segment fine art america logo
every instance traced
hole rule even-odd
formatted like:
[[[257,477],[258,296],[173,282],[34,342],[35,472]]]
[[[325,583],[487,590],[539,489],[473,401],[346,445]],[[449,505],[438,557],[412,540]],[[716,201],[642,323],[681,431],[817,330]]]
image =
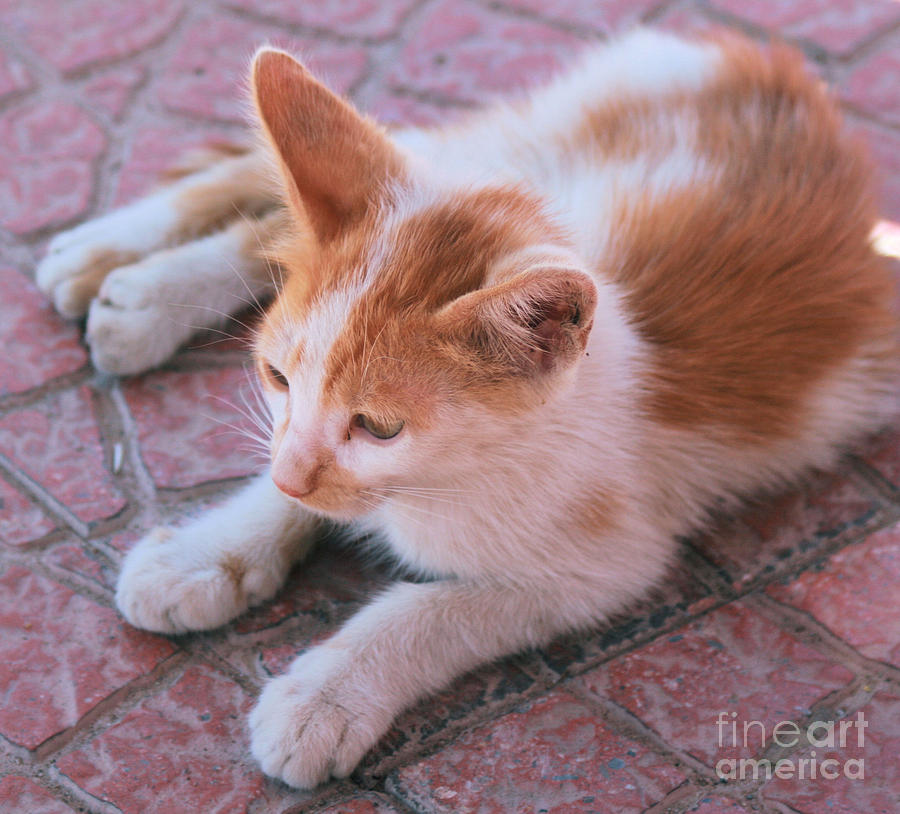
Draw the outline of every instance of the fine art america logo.
[[[843,748],[863,748],[865,744],[865,730],[868,724],[862,711],[858,712],[855,720],[814,721],[803,727],[790,720],[780,721],[768,729],[763,722],[755,720],[738,721],[737,712],[720,712],[716,721],[718,748],[742,747],[760,751],[769,743],[787,749],[802,743],[813,748],[799,754],[772,760],[767,758],[723,758],[717,762],[715,769],[719,778],[733,780],[778,778],[804,780],[833,780],[843,777],[854,780],[865,778],[864,758],[839,759],[823,756]]]

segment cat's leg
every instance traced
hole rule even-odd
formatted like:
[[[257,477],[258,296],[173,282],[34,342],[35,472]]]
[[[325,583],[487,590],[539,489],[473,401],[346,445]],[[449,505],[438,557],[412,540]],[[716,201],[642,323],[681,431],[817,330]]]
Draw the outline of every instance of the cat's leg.
[[[261,310],[260,302],[277,287],[279,271],[267,260],[264,249],[284,227],[285,213],[277,209],[256,220],[237,220],[225,229],[176,247],[155,252],[136,263],[120,267],[107,275],[90,306],[87,324],[87,337],[94,365],[103,371],[119,374],[136,373],[161,364],[198,329],[223,327],[230,315],[249,306]]]
[[[292,565],[305,556],[313,542],[319,520],[299,504],[279,492],[267,472],[224,504],[183,527],[155,529],[126,555],[117,583],[116,604],[125,618],[136,627],[159,632],[174,633],[215,628],[227,622],[251,606],[272,597],[285,580]]]
[[[272,183],[265,154],[257,149],[244,154],[220,159],[195,172],[187,174],[128,205],[57,235],[49,244],[46,256],[36,269],[36,281],[62,314],[72,317],[82,316],[108,274],[116,268],[131,264],[160,249],[176,246],[213,231],[244,214],[253,217],[276,205],[278,200],[277,190]]]
[[[557,634],[588,624],[620,608],[627,602],[622,584],[636,590],[634,574],[627,581],[614,574],[590,586],[575,578],[563,584],[538,584],[513,587],[508,583],[478,584],[455,581],[395,585],[352,619],[332,638],[295,659],[286,675],[273,679],[265,688],[251,716],[252,752],[266,773],[297,787],[312,787],[331,776],[346,777],[389,726],[396,715],[423,695],[436,691],[467,670],[523,648],[543,644]],[[660,574],[648,574],[644,589]]]

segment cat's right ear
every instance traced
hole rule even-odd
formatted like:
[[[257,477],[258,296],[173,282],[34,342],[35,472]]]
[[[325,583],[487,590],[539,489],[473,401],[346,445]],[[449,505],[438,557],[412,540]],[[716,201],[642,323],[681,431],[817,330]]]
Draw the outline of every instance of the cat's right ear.
[[[403,173],[403,160],[381,128],[319,82],[298,62],[284,51],[265,47],[256,52],[252,65],[251,77],[254,102],[265,134],[281,161],[288,202],[302,220],[306,221],[321,243],[328,242],[344,227],[360,220],[388,182]]]

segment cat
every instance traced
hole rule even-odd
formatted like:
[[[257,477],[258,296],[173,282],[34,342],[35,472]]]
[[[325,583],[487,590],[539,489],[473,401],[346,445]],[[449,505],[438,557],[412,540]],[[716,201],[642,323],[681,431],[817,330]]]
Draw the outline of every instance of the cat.
[[[87,333],[96,366],[121,374],[161,363],[187,337],[172,301],[207,307],[206,325],[247,297],[275,294],[255,337],[254,360],[272,416],[271,468],[225,504],[182,528],[154,530],[126,555],[115,602],[136,627],[168,633],[215,628],[275,594],[325,518],[381,538],[401,563],[431,581],[395,583],[266,686],[250,716],[251,750],[266,773],[303,789],[350,773],[403,709],[475,666],[607,619],[665,579],[678,537],[703,526],[710,505],[733,506],[742,495],[787,484],[812,467],[830,467],[843,449],[881,426],[892,413],[898,373],[894,283],[868,241],[875,217],[865,156],[843,130],[835,106],[795,53],[781,46],[764,50],[730,34],[692,40],[641,29],[588,53],[576,67],[525,97],[498,104],[444,129],[384,130],[330,91],[284,51],[263,47],[252,61],[252,90],[265,148],[211,152],[151,196],[55,238],[36,278],[64,314],[88,313]],[[278,262],[273,268],[256,248],[260,239]]]

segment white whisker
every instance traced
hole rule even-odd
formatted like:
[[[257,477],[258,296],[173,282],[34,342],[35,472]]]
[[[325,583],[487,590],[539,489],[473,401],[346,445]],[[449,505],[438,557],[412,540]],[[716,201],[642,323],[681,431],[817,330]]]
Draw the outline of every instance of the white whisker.
[[[270,425],[250,412],[245,410],[231,402],[217,395],[211,394],[210,397],[224,404],[248,420],[259,432],[262,439],[269,443],[271,439],[271,430]],[[221,420],[220,423],[226,423]]]
[[[249,325],[231,314],[209,306],[198,304],[187,303],[167,302],[169,306],[177,308],[192,308],[204,310],[219,315],[229,321],[236,323],[252,334],[257,334],[257,328]]]
[[[415,511],[421,514],[444,521],[449,521],[450,518],[446,515],[439,512],[433,511],[412,503],[402,503],[400,504],[394,503],[393,508],[402,510],[405,509]],[[371,494],[379,495],[378,494],[377,488],[368,490]],[[388,496],[382,495],[380,497],[386,497]]]
[[[276,282],[270,253],[269,252],[260,237],[259,232],[253,219],[249,218],[235,203],[234,207],[237,213],[244,221],[252,233],[259,249],[259,255],[264,260],[268,274],[270,278],[273,289],[277,292],[283,290],[284,284],[283,270],[280,264],[278,264],[279,278],[280,284]],[[259,312],[264,315],[264,309]],[[256,296],[251,293],[251,296]]]
[[[462,507],[466,505],[462,501],[449,499],[448,497],[438,496],[434,494],[417,492],[411,489],[401,490],[394,490],[389,487],[375,487],[375,491],[382,493],[387,493],[416,498],[423,500],[441,503],[449,505]]]

